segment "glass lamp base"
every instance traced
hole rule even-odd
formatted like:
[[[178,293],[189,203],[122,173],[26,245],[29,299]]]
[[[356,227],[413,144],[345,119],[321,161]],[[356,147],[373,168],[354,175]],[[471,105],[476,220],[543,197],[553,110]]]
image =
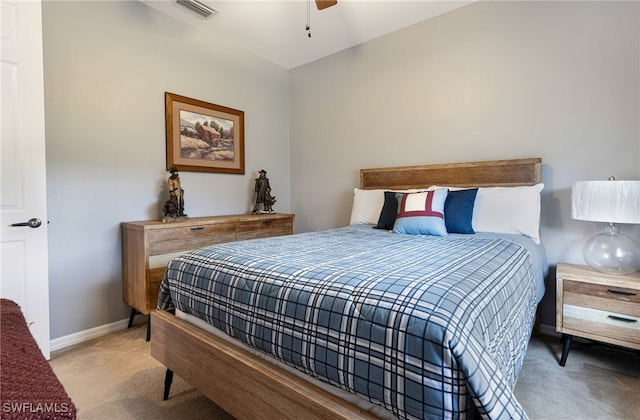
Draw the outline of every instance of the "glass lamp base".
[[[634,272],[640,270],[640,245],[630,237],[619,233],[619,228],[614,225],[608,225],[603,232],[595,235],[586,243],[583,249],[583,256],[585,260],[590,266],[599,271],[611,274],[629,274]]]

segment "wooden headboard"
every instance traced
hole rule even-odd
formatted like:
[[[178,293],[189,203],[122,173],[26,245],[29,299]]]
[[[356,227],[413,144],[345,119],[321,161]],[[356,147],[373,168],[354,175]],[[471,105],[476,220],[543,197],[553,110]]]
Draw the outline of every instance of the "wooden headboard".
[[[514,186],[534,185],[541,182],[541,158],[530,158],[526,159],[501,160],[446,164],[364,169],[360,169],[360,189],[391,189],[395,190],[417,188],[423,188],[434,185],[463,187]]]

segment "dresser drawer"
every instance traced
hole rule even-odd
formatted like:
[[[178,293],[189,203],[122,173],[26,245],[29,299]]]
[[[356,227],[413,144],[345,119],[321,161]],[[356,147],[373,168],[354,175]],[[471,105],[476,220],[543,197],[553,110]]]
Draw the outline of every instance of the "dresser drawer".
[[[147,300],[147,312],[153,311],[156,309],[158,300],[159,292],[161,284],[162,275],[159,280],[155,281],[150,281],[149,283]]]
[[[229,242],[236,240],[235,227],[233,224],[208,224],[210,225],[176,227],[165,229],[156,229],[148,231],[149,251],[149,255],[155,255],[184,250],[190,250],[218,243]]]
[[[272,219],[238,222],[236,226],[236,240],[242,240],[253,239],[292,234],[293,232],[293,223],[292,218],[280,218],[278,219]]]

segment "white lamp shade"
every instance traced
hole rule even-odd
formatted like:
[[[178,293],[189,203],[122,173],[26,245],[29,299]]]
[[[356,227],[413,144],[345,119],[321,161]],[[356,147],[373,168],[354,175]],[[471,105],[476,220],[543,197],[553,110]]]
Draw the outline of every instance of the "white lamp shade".
[[[573,184],[572,191],[572,218],[582,220],[598,222],[640,224],[640,181],[630,180],[610,180],[606,181],[580,181]]]

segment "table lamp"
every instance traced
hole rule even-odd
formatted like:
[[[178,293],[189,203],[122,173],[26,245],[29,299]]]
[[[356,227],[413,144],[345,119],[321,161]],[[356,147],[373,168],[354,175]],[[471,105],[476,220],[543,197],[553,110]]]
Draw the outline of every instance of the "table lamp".
[[[628,236],[620,233],[620,228],[615,223],[630,224],[640,224],[640,181],[630,180],[623,180],[619,181],[612,177],[607,181],[580,181],[573,184],[572,191],[572,219],[606,223],[603,232],[594,235],[585,245],[583,249],[583,257],[590,266],[599,271],[614,274],[627,274],[632,273],[640,269],[640,245],[635,240]]]

